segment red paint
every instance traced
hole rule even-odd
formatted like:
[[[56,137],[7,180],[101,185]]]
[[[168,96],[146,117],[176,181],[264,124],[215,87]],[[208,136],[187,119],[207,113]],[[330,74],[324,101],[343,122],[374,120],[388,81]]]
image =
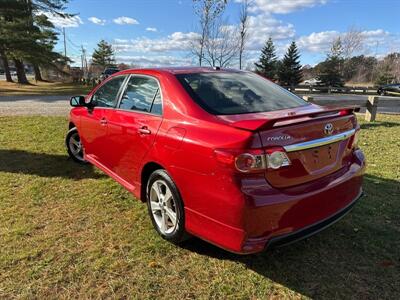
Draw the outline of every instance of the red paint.
[[[360,193],[365,164],[361,150],[352,147],[353,138],[318,148],[287,153],[292,165],[274,170],[270,169],[247,173],[239,173],[234,166],[235,155],[242,153],[264,153],[283,146],[307,141],[324,137],[323,126],[330,121],[334,126],[334,135],[354,128],[360,130],[351,108],[327,108],[312,104],[291,109],[261,113],[221,116],[210,115],[195,103],[180,84],[174,75],[179,73],[218,72],[207,68],[176,68],[172,69],[147,69],[122,71],[110,77],[126,74],[143,74],[156,78],[161,86],[163,101],[163,115],[159,116],[146,113],[106,108],[89,109],[81,107],[72,109],[69,120],[77,126],[85,149],[85,158],[119,182],[137,197],[141,197],[141,177],[143,169],[148,163],[156,163],[166,169],[176,184],[184,201],[187,231],[201,238],[233,252],[248,253],[261,251],[271,238],[296,231],[330,217],[352,202]],[[291,136],[289,140],[271,140],[271,136]],[[140,134],[141,127],[149,130],[149,134]],[[87,96],[89,100],[95,89]]]

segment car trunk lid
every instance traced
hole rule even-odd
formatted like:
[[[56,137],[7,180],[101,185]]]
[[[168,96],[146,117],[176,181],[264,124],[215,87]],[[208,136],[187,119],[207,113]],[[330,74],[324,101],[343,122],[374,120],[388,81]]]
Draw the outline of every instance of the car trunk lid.
[[[354,135],[357,124],[353,112],[355,107],[322,107],[313,105],[297,109],[291,109],[283,111],[254,114],[250,116],[226,116],[222,117],[225,121],[230,122],[231,126],[247,130],[256,131],[259,135],[263,149],[278,147],[284,148],[291,162],[289,166],[282,167],[278,169],[266,169],[265,176],[268,182],[276,188],[283,188],[297,185],[326,176],[344,167],[349,164],[352,150],[349,146],[350,138]]]

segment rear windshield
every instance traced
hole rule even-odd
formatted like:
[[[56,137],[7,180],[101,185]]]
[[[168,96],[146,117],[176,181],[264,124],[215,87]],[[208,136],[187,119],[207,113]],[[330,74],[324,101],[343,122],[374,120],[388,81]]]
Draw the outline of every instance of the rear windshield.
[[[276,110],[292,108],[309,104],[307,102],[277,85],[255,74],[243,72],[211,72],[209,73],[202,73],[180,74],[176,75],[181,84],[196,102],[204,109],[210,113],[217,115],[243,114],[247,113],[266,112]]]

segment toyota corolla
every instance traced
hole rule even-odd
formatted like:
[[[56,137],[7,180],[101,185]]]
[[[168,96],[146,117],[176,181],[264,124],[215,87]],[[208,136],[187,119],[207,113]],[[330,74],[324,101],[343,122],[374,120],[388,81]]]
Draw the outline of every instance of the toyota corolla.
[[[352,107],[322,107],[305,101],[268,80],[250,72],[207,68],[165,68],[128,70],[116,73],[100,84],[87,96],[72,97],[69,128],[66,140],[68,154],[77,162],[93,164],[118,182],[135,196],[147,203],[149,215],[156,231],[168,241],[179,243],[193,235],[233,252],[242,254],[259,252],[266,248],[290,243],[318,232],[340,219],[351,209],[362,194],[362,178],[365,167],[364,156],[357,143],[360,128]]]

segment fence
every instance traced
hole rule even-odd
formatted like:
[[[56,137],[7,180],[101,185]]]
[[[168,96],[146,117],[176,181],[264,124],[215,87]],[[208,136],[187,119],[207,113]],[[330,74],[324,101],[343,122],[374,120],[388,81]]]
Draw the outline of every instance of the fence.
[[[294,87],[286,86],[282,86],[292,92],[303,94],[328,93],[328,94],[333,93],[359,94],[377,94],[377,88],[372,86],[350,86],[336,87],[326,86],[306,85],[299,85]]]
[[[382,99],[378,96],[369,96],[367,100],[330,100],[316,99],[311,96],[303,96],[304,100],[320,105],[352,105],[362,107],[366,107],[366,111],[365,118],[366,121],[375,121],[378,107],[400,107],[400,99]]]

